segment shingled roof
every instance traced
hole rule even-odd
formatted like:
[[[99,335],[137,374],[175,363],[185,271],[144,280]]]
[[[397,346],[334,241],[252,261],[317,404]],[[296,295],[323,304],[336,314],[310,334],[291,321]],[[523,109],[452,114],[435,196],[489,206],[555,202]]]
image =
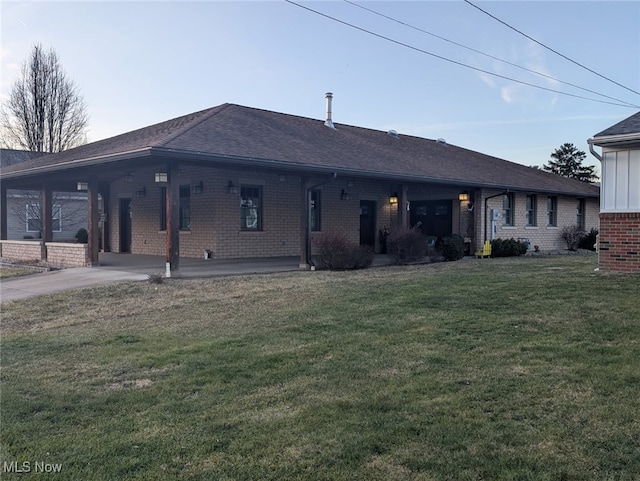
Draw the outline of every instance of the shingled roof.
[[[391,136],[388,132],[335,123],[335,130],[325,127],[324,121],[231,104],[215,107],[45,157],[30,160],[3,168],[3,178],[18,178],[40,173],[61,171],[83,166],[147,157],[163,157],[210,163],[229,163],[256,167],[263,166],[312,172],[333,172],[402,181],[430,182],[598,197],[600,191],[597,186],[566,178],[446,143],[408,135]]]
[[[600,137],[605,137],[621,135],[632,134],[637,134],[640,138],[640,112],[637,113],[606,129],[599,133],[594,136],[594,140],[596,140]]]
[[[49,154],[38,152],[21,150],[7,149],[0,149],[0,168],[5,168],[15,164],[23,163],[32,159],[40,157]]]

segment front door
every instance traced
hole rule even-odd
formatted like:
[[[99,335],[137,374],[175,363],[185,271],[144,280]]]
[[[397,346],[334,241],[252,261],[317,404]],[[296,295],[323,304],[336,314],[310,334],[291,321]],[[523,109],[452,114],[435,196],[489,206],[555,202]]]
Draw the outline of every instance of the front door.
[[[131,198],[124,198],[120,200],[119,206],[120,220],[119,224],[120,236],[120,253],[131,253],[132,235],[131,206]]]
[[[360,245],[367,245],[373,247],[375,246],[376,230],[376,201],[361,200],[360,203]]]
[[[410,222],[413,227],[417,226],[424,235],[429,236],[436,236],[438,240],[452,235],[452,200],[436,200],[434,201],[412,201],[410,205]]]

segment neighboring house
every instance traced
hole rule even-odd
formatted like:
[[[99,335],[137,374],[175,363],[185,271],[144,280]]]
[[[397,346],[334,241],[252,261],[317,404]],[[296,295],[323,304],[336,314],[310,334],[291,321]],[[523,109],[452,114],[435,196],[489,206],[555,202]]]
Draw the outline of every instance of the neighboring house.
[[[588,139],[592,154],[601,161],[602,166],[599,244],[599,264],[601,270],[611,271],[640,272],[640,112],[639,112]],[[595,153],[593,145],[602,147],[602,154]]]
[[[7,239],[11,240],[30,239],[38,239],[42,237],[41,213],[41,192],[33,189],[7,189]],[[52,232],[54,241],[74,241],[78,230],[87,227],[87,196],[85,192],[64,192],[52,191]],[[0,166],[2,173],[9,167],[43,156],[42,153],[8,149],[0,149]]]
[[[380,233],[385,228],[418,226],[424,234],[442,238],[456,233],[464,237],[470,253],[492,237],[527,239],[542,250],[566,249],[560,236],[563,226],[578,224],[587,231],[598,226],[599,187],[551,174],[435,140],[334,123],[331,117],[331,95],[327,95],[327,118],[318,120],[230,104],[225,104],[100,141],[3,169],[3,182],[16,189],[26,185],[66,185],[71,192],[79,181],[87,184],[89,197],[90,264],[98,262],[98,232],[102,233],[103,250],[167,256],[168,272],[179,269],[179,257],[239,258],[299,255],[301,267],[310,263],[309,245],[323,235],[338,234],[381,251]],[[98,193],[103,200],[103,212],[98,212]]]

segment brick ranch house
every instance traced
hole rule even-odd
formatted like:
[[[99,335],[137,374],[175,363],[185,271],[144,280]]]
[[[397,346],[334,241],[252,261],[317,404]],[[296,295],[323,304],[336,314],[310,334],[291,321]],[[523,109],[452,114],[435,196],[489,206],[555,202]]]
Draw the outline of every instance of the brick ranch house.
[[[599,256],[599,266],[602,271],[640,272],[640,112],[639,112],[597,134],[588,140],[591,152],[602,163],[602,190],[600,207]],[[598,154],[592,146],[600,146],[603,154]]]
[[[300,267],[310,266],[312,241],[331,233],[341,233],[352,240],[381,250],[380,231],[398,226],[418,226],[425,234],[440,238],[454,234],[463,235],[470,253],[492,237],[525,238],[542,250],[565,249],[560,233],[563,226],[579,224],[585,231],[598,226],[598,187],[434,140],[335,123],[331,117],[331,94],[327,94],[326,116],[323,121],[236,105],[225,104],[42,158],[38,158],[2,169],[2,206],[6,205],[7,188],[36,188],[42,190],[44,219],[51,217],[51,190],[88,189],[89,240],[86,265],[99,264],[99,239],[104,251],[166,256],[167,274],[179,270],[179,256],[198,258],[209,255],[218,259],[300,255]],[[44,222],[43,242],[52,249],[50,220]],[[2,239],[6,239],[6,208],[2,208]],[[10,256],[3,240],[3,255]]]

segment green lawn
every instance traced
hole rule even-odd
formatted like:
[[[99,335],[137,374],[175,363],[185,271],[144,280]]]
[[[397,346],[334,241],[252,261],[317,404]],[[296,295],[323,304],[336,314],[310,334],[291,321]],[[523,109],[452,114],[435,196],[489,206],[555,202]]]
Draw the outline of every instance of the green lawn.
[[[125,480],[555,480],[640,480],[640,276],[596,274],[594,256],[560,256],[535,258],[469,260],[423,266],[381,268],[354,272],[302,272],[273,275],[115,285],[2,304],[0,478],[5,479]],[[60,466],[59,475],[35,473],[36,461]],[[15,474],[13,462],[29,463],[30,473]]]

